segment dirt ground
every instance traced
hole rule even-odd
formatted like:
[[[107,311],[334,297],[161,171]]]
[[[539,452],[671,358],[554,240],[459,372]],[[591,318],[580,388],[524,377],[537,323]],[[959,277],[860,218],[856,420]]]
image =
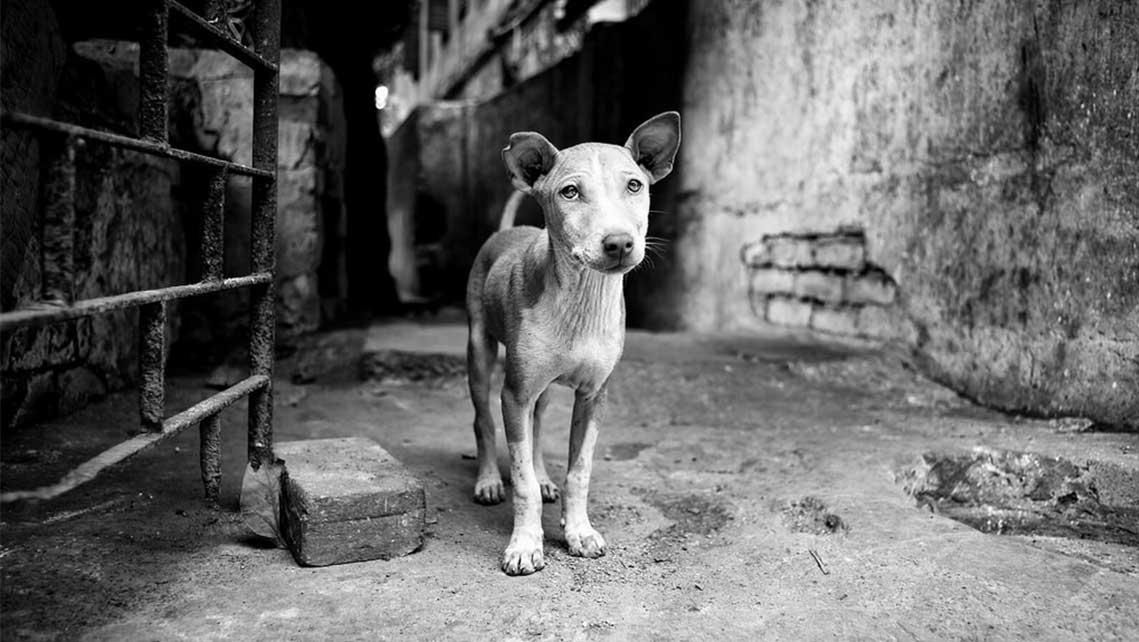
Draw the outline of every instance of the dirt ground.
[[[5,640],[502,639],[1136,639],[1139,629],[1139,547],[1034,534],[988,535],[923,507],[904,491],[903,480],[927,452],[968,453],[980,448],[1033,452],[1080,462],[1093,459],[1127,471],[1139,471],[1139,435],[1081,432],[1069,423],[1012,417],[988,411],[920,378],[890,354],[816,343],[791,335],[739,338],[633,333],[612,384],[609,409],[598,447],[590,499],[592,520],[611,545],[606,557],[590,561],[566,555],[555,503],[545,509],[547,568],[531,577],[506,577],[497,566],[510,529],[510,503],[485,508],[470,501],[475,471],[472,417],[462,368],[463,327],[401,323],[322,340],[279,368],[276,398],[276,439],[369,436],[406,464],[427,486],[429,534],[422,550],[405,558],[321,568],[299,568],[288,552],[249,537],[235,509],[244,461],[244,407],[225,413],[223,507],[205,505],[197,470],[197,435],[191,430],[53,502],[5,506],[0,524],[0,630]],[[69,465],[119,439],[137,424],[133,395],[119,395],[71,417],[7,439],[3,449],[4,489],[54,481]],[[550,403],[544,447],[555,479],[564,473],[571,395],[562,389]],[[208,395],[201,376],[172,377],[171,408]],[[451,356],[408,360],[397,349]]]

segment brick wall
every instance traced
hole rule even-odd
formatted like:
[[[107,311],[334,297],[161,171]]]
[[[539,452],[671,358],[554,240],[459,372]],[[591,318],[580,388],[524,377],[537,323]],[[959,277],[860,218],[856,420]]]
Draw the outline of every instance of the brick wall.
[[[842,230],[834,233],[812,234],[777,234],[765,236],[741,248],[741,258],[749,273],[749,295],[753,311],[767,322],[779,325],[805,327],[824,333],[880,340],[898,339],[904,330],[904,322],[895,305],[897,289],[895,282],[884,270],[866,260],[865,237],[861,230]]]

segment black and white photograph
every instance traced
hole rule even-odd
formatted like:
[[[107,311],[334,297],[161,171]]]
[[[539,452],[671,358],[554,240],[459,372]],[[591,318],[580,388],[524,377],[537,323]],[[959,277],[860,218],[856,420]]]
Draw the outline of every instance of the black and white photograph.
[[[0,0],[0,641],[176,641],[1139,640],[1139,1],[1122,0]]]

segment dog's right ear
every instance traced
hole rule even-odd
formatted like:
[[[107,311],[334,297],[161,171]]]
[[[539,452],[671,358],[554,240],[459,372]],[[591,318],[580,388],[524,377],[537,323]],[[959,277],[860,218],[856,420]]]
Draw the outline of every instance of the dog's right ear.
[[[534,183],[552,168],[558,151],[544,136],[535,132],[519,132],[511,135],[508,146],[502,150],[501,155],[511,175],[513,185],[521,191],[529,193]]]

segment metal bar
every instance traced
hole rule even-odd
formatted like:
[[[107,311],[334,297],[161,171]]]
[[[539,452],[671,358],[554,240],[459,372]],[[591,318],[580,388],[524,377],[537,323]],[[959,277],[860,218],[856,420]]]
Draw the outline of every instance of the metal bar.
[[[179,432],[190,426],[198,423],[210,415],[216,413],[238,401],[246,396],[263,389],[270,384],[269,378],[261,375],[252,375],[173,416],[164,421],[163,430],[167,432]]]
[[[165,413],[165,346],[166,324],[166,301],[144,304],[140,309],[140,353],[139,357],[141,378],[139,390],[139,400],[141,423],[144,430],[158,432],[162,430]]]
[[[169,14],[167,0],[149,0],[146,4],[142,36],[139,43],[139,120],[141,137],[146,140],[164,144],[168,141],[168,107],[169,57],[167,46]]]
[[[274,179],[253,179],[251,262],[255,272],[273,272],[275,268],[275,222],[277,211],[276,181],[278,132],[277,106],[279,91],[279,76],[275,69],[256,69],[254,73],[254,101],[253,164],[255,168],[273,173]],[[271,381],[274,362],[275,330],[275,285],[271,282],[253,290],[250,326],[250,365],[252,374],[267,376]],[[256,471],[264,461],[272,461],[272,387],[268,385],[250,396],[248,434],[248,461]],[[280,0],[258,0],[253,15],[253,30],[255,49],[263,57],[276,63],[279,59],[280,27]]]
[[[44,140],[45,157],[45,176],[43,182],[44,211],[41,221],[41,295],[43,302],[51,304],[69,304],[74,298],[75,283],[74,278],[75,195],[76,187],[76,140],[71,136],[51,136]]]
[[[226,18],[224,10],[220,11],[219,7],[209,6],[220,3],[212,2],[207,4],[207,15],[205,19],[178,2],[170,2],[170,8],[173,14],[182,19],[190,25],[214,47],[232,56],[240,62],[252,68],[275,72],[277,68],[277,63],[262,57],[259,53],[235,40],[220,28],[211,23],[220,22]],[[215,17],[209,16],[213,11],[219,11]]]
[[[175,436],[188,427],[236,402],[253,391],[268,384],[267,378],[252,376],[214,395],[164,422],[162,431],[142,433],[103,452],[69,472],[58,483],[30,490],[5,492],[0,495],[0,504],[21,500],[46,500],[51,499],[95,478],[100,472],[165,439]]]
[[[57,483],[30,490],[3,492],[0,496],[0,503],[7,503],[20,500],[49,500],[91,480],[105,469],[153,445],[169,435],[157,432],[140,434],[114,446],[70,471]]]
[[[36,128],[41,130],[58,132],[89,140],[186,162],[190,162],[213,167],[225,168],[229,173],[258,177],[271,178],[275,177],[275,172],[263,170],[241,164],[170,147],[166,144],[133,138],[61,122],[50,119],[17,112],[4,112],[1,119],[8,124]]]
[[[203,204],[201,249],[202,263],[202,280],[209,282],[221,281],[224,277],[224,210],[226,198],[227,172],[222,168],[211,173],[207,190],[206,198]]]
[[[220,466],[221,444],[221,416],[219,412],[202,419],[199,425],[200,437],[200,465],[205,497],[209,501],[214,502],[218,500],[220,492],[221,470]]]
[[[71,306],[46,306],[22,309],[0,314],[0,330],[7,330],[19,327],[64,321],[124,308],[135,307],[155,302],[208,294],[226,290],[262,285],[272,281],[273,275],[269,273],[255,273],[249,275],[224,279],[216,282],[206,282],[131,292],[123,294],[80,301]]]

